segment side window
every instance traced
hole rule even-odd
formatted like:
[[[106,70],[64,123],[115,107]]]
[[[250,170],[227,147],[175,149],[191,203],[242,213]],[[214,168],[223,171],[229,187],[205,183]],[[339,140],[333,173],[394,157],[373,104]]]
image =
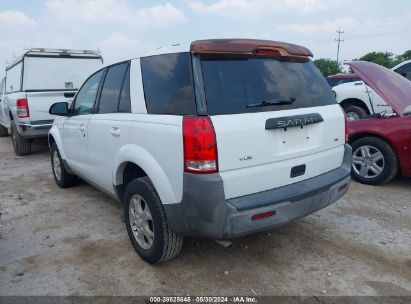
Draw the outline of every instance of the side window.
[[[405,75],[404,75],[407,79],[411,80],[411,63],[408,63],[404,65],[400,68]]]
[[[177,115],[196,114],[196,109],[191,62],[191,57],[189,53],[178,53],[174,54],[168,54],[141,58],[141,65],[143,84],[148,114],[164,114]]]
[[[131,111],[131,107],[130,88],[130,67],[126,70],[126,75],[124,80],[123,85],[122,91],[119,103],[119,110],[117,111],[121,112],[130,113]]]
[[[76,97],[73,111],[73,115],[83,115],[90,114],[92,111],[101,79],[103,73],[103,69],[90,77],[80,89]]]
[[[98,113],[102,114],[105,113],[114,113],[118,112],[119,101],[123,82],[126,71],[128,67],[128,63],[122,63],[109,68],[104,81],[104,84],[101,91]]]
[[[411,63],[406,63],[408,64],[403,65],[396,69],[394,71],[410,80],[411,80]]]
[[[406,72],[411,72],[411,63],[408,63],[402,66],[402,70],[404,70]]]

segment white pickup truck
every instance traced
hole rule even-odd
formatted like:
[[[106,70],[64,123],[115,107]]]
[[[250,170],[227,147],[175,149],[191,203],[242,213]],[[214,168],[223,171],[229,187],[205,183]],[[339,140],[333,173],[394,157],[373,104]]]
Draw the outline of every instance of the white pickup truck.
[[[381,115],[385,116],[393,114],[392,108],[371,88],[359,78],[357,81],[349,82],[333,86],[332,89],[337,101],[343,108],[349,120],[355,120],[364,118],[368,116],[377,115]],[[410,80],[411,80],[411,60],[406,60],[390,69]]]
[[[55,103],[49,111],[62,117],[56,118],[49,133],[52,170],[56,182],[61,188],[74,185],[77,175],[122,202],[128,234],[135,249],[142,258],[151,263],[158,263],[174,257],[180,251],[184,235],[224,240],[271,229],[324,208],[342,197],[349,190],[352,149],[346,144],[347,137],[344,113],[333,97],[330,87],[310,59],[312,53],[304,47],[273,41],[241,39],[196,40],[189,45],[179,45],[159,49],[142,57],[108,66],[97,71],[88,78],[77,93],[70,107],[65,103]]]
[[[337,101],[343,108],[347,116],[348,120],[355,120],[364,118],[371,115],[382,115],[380,114],[388,115],[393,114],[392,108],[373,90],[361,80],[357,81],[344,83],[333,87],[332,89]]]
[[[0,136],[7,136],[10,129],[14,148],[16,155],[26,155],[31,153],[31,139],[38,137],[46,137],[55,117],[49,113],[49,108],[53,103],[61,101],[71,101],[80,85],[88,75],[102,65],[103,60],[99,52],[85,50],[40,49],[28,49],[22,56],[6,67],[6,77],[1,81],[0,106]]]

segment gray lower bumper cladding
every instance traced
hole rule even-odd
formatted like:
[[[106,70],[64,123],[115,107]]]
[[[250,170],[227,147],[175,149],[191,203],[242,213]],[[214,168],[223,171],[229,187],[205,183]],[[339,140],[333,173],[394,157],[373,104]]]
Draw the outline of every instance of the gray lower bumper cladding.
[[[200,175],[184,173],[183,198],[180,204],[164,205],[168,221],[176,233],[188,236],[193,236],[217,239],[228,239],[271,229],[285,224],[295,219],[305,216],[321,209],[333,203],[343,196],[349,189],[352,152],[350,146],[346,144],[344,158],[341,167],[316,177],[293,184],[241,197],[225,200],[223,182],[219,174]],[[273,215],[256,220],[252,219],[253,215],[264,214],[267,213]]]

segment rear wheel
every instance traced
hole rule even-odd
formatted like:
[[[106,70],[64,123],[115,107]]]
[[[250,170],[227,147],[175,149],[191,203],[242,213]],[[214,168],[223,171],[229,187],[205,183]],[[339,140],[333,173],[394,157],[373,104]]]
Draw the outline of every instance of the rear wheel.
[[[174,233],[172,229],[168,224],[162,203],[153,185],[148,177],[135,179],[128,184],[125,192],[124,201],[124,208],[125,220],[128,234],[132,244],[137,253],[147,262],[151,264],[159,263],[173,258],[180,252],[183,241],[183,237]]]
[[[72,186],[76,183],[77,179],[76,176],[69,174],[66,169],[64,165],[57,147],[56,143],[52,143],[50,151],[51,155],[51,162],[53,174],[55,181],[58,186],[62,188],[66,188]]]
[[[396,154],[393,148],[385,141],[379,138],[373,137],[364,137],[352,143],[353,152],[352,175],[354,179],[364,184],[375,185],[385,183],[393,179],[397,175],[399,167]]]
[[[361,107],[357,106],[349,106],[345,108],[344,108],[348,121],[361,119],[367,116],[367,114],[366,110]]]
[[[0,126],[0,137],[4,137],[8,136],[8,129],[1,125]]]
[[[11,123],[11,135],[14,149],[16,154],[20,156],[22,156],[27,155],[31,153],[31,144],[30,140],[25,138],[20,135],[14,122],[13,120]]]

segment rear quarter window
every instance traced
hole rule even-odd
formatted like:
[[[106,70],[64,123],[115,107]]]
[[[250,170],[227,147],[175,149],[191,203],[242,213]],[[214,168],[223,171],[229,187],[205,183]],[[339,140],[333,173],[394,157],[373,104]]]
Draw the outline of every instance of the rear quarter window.
[[[100,114],[105,113],[113,113],[118,112],[119,101],[123,83],[124,82],[125,74],[128,68],[128,63],[121,63],[113,66],[109,68],[105,77],[104,84],[101,91],[98,113]]]
[[[147,111],[150,114],[188,115],[196,115],[196,109],[191,62],[191,55],[188,53],[176,53],[140,58],[144,91],[146,103]]]
[[[127,113],[131,112],[131,106],[130,87],[130,67],[128,67],[124,81],[119,103],[119,112],[123,113]]]
[[[287,59],[260,57],[238,58],[212,58],[202,58],[202,67],[208,114],[213,115],[234,114],[302,108],[321,106],[337,103],[327,82],[311,61],[298,61]],[[292,104],[257,107],[246,107],[249,105],[271,100],[290,99],[296,99]]]

